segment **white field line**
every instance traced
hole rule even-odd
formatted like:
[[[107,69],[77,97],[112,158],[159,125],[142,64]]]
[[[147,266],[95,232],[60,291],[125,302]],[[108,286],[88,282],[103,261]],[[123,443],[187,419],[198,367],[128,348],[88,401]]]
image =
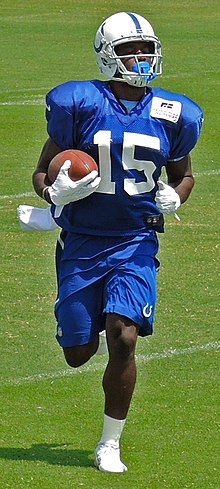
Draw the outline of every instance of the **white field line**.
[[[35,96],[35,98],[28,100],[23,99],[15,101],[4,102],[0,102],[0,106],[23,106],[25,105],[30,106],[34,106],[36,105],[41,106],[45,105],[45,98],[42,96],[38,96],[40,97]]]
[[[41,17],[51,17],[51,14],[49,13],[42,13],[38,14],[32,14],[18,15],[14,15],[6,16],[2,15],[0,16],[0,20],[1,22],[8,21],[20,21],[27,20],[29,21],[33,19],[37,18],[41,19]]]
[[[25,197],[29,197],[36,196],[38,195],[33,191],[29,192],[27,192],[16,194],[12,194],[0,195],[0,199],[4,200],[7,199],[17,199]]]
[[[52,380],[61,378],[73,375],[77,375],[88,372],[91,373],[95,373],[96,371],[100,371],[104,369],[104,363],[96,363],[76,369],[66,369],[60,370],[53,372],[43,372],[29,376],[23,377],[19,377],[12,379],[7,379],[1,382],[0,383],[0,387],[22,385],[24,384],[38,382],[44,380]],[[162,360],[178,356],[185,355],[190,355],[201,352],[218,350],[220,347],[220,342],[216,341],[200,345],[196,345],[185,348],[175,349],[177,348],[167,350],[162,352],[153,352],[145,355],[141,354],[137,354],[137,363],[144,364],[142,363],[147,363],[153,360]],[[103,359],[107,359],[107,356],[103,357]]]
[[[26,94],[26,92],[30,92],[32,93],[37,91],[37,92],[41,91],[45,93],[48,88],[49,87],[42,86],[44,87],[39,87],[39,86],[37,87],[29,87],[17,88],[13,88],[13,92],[19,94]],[[3,88],[3,90],[0,86],[0,94],[12,93],[12,89],[10,88]]]
[[[209,176],[216,175],[220,175],[220,168],[216,168],[218,169],[213,169],[202,171],[204,172],[200,172],[198,173],[194,172],[194,176],[197,178],[198,177]]]
[[[25,197],[36,197],[36,193],[33,191],[29,192],[27,192],[15,194],[0,194],[0,200],[15,199],[19,199]],[[212,176],[216,175],[220,175],[220,169],[212,169],[202,172],[198,173],[194,173],[195,177]]]
[[[21,106],[25,105],[30,106],[36,105],[43,106],[45,105],[46,95],[49,89],[49,88],[44,87],[46,88],[33,89],[29,89],[27,88],[22,90],[18,90],[17,91],[16,95],[12,96],[11,99],[7,99],[7,91],[1,91],[0,89],[1,98],[5,97],[5,100],[0,101],[0,106]],[[41,93],[31,93],[27,96],[26,92],[32,92],[30,91],[43,92]],[[13,92],[16,92],[16,90],[13,90]]]

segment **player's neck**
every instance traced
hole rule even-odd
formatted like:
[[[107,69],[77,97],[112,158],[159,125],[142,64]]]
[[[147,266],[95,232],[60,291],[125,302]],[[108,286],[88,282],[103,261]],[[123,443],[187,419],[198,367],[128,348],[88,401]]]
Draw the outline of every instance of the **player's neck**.
[[[114,94],[118,99],[130,100],[135,101],[135,100],[139,101],[145,94],[148,89],[145,87],[135,87],[123,82],[115,81],[111,80],[109,83]]]

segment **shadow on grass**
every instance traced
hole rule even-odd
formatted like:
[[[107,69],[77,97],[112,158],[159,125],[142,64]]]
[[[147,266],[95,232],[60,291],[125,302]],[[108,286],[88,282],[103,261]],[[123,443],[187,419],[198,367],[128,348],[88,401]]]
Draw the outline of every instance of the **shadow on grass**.
[[[40,461],[45,462],[52,465],[57,465],[81,467],[89,467],[94,466],[94,453],[88,450],[70,449],[67,447],[70,445],[62,444],[34,444],[27,448],[20,448],[0,447],[0,458],[7,460]]]

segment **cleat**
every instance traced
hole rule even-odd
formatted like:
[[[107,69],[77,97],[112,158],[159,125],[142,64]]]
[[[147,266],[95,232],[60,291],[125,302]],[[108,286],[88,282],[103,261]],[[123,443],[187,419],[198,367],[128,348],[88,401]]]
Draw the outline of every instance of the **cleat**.
[[[126,466],[121,462],[120,457],[120,450],[119,446],[115,445],[107,444],[98,444],[96,451],[95,466],[96,466],[98,470],[105,472],[112,473],[120,473],[124,472],[128,470]]]
[[[108,353],[108,350],[106,338],[106,331],[104,330],[99,333],[99,344],[98,348],[96,352],[96,354],[101,355]]]

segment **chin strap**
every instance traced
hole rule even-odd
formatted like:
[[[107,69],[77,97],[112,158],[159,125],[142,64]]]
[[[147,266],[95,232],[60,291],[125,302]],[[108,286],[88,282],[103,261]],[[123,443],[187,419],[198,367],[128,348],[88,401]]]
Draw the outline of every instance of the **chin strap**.
[[[156,73],[151,72],[152,68],[148,62],[146,61],[144,62],[139,62],[134,64],[132,68],[132,71],[139,74],[143,74],[145,75],[144,78],[149,82],[156,78]]]

